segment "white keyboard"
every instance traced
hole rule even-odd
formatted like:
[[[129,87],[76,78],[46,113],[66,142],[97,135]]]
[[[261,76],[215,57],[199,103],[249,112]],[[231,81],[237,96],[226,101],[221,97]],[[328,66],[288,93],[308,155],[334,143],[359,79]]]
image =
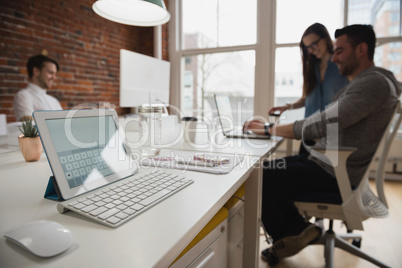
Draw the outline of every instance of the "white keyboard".
[[[192,183],[193,181],[182,176],[159,170],[141,174],[137,174],[128,178],[105,187],[81,197],[77,197],[58,204],[57,208],[60,214],[70,210],[78,213],[110,227],[117,227],[133,218],[175,193]]]

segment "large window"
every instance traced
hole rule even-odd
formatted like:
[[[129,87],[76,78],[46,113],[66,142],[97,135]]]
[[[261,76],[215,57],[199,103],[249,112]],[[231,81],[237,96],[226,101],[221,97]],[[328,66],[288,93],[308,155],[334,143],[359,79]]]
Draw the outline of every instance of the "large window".
[[[180,75],[181,79],[180,92],[180,107],[184,115],[201,117],[208,116],[212,117],[216,115],[213,94],[225,94],[230,96],[232,101],[238,100],[244,104],[242,113],[245,117],[253,115],[254,82],[255,72],[255,47],[257,36],[256,28],[257,24],[257,11],[256,0],[248,0],[246,6],[242,0],[207,0],[203,1],[193,0],[181,0],[181,29],[178,33],[178,45],[180,52]]]
[[[205,116],[214,114],[213,94],[217,93],[230,95],[233,103],[242,103],[242,119],[253,114],[265,115],[270,107],[294,101],[301,97],[303,81],[299,43],[304,30],[313,23],[320,22],[326,26],[332,38],[336,29],[348,24],[360,23],[373,25],[377,35],[378,43],[375,56],[376,65],[391,70],[398,80],[402,81],[402,67],[401,0],[395,0],[279,0],[247,0],[171,0],[168,6],[175,20],[170,29],[169,50],[172,63],[173,88],[179,92],[173,91],[172,105],[180,106],[185,115]],[[304,117],[304,109],[284,112],[284,122]]]

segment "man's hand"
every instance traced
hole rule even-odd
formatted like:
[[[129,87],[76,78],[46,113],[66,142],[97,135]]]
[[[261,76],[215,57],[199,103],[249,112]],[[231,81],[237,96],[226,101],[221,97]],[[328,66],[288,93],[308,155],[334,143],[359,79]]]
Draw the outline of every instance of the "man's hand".
[[[269,115],[273,114],[280,115],[285,111],[289,109],[291,106],[292,105],[288,104],[284,106],[282,106],[274,107],[269,110],[268,113]]]
[[[243,132],[245,132],[249,130],[257,134],[261,135],[265,135],[264,122],[257,120],[252,120],[250,121],[246,121],[243,126]]]

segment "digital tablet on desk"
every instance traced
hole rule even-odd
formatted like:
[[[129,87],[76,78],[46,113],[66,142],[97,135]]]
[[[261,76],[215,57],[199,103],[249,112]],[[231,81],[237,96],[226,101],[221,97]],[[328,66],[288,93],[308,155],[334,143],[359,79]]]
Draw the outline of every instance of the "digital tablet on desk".
[[[66,200],[125,178],[136,173],[137,169],[137,165],[130,160],[130,154],[129,149],[124,146],[124,137],[123,133],[119,133],[118,122],[118,117],[116,111],[109,109],[93,109],[89,110],[38,111],[32,113],[54,177],[54,182],[58,184],[56,187],[61,198]]]

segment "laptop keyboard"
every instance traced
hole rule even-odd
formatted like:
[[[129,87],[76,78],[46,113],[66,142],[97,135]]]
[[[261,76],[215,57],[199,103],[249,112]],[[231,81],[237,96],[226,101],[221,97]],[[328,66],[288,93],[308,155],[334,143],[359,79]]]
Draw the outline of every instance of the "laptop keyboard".
[[[163,171],[157,170],[150,172],[141,174],[137,174],[131,177],[115,183],[94,193],[81,197],[77,197],[67,201],[58,204],[58,212],[63,213],[69,210],[73,211],[102,223],[110,227],[117,227],[135,217],[161,201],[184,188],[194,181],[182,176]]]

